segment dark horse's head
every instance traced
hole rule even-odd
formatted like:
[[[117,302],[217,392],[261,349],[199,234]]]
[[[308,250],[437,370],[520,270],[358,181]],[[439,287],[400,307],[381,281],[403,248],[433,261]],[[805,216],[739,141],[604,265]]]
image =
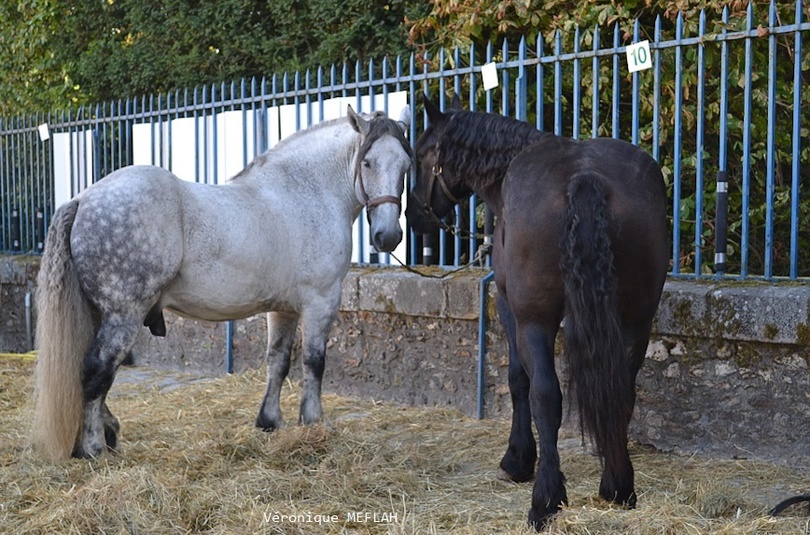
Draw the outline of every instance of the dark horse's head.
[[[415,151],[418,163],[416,182],[409,195],[406,216],[415,233],[425,233],[431,231],[439,220],[450,212],[456,204],[470,195],[472,191],[459,176],[442,167],[441,148],[441,139],[447,125],[453,120],[453,116],[461,106],[456,96],[449,112],[443,113],[425,94],[424,99],[425,108],[428,118],[428,127],[416,142]]]
[[[418,162],[416,183],[410,193],[406,214],[411,227],[418,233],[428,232],[458,203],[475,191],[497,212],[500,201],[500,185],[512,160],[528,146],[547,135],[526,122],[496,114],[462,111],[459,99],[455,96],[449,110],[444,113],[425,96],[425,107],[428,118],[428,127],[417,141],[415,149]]]

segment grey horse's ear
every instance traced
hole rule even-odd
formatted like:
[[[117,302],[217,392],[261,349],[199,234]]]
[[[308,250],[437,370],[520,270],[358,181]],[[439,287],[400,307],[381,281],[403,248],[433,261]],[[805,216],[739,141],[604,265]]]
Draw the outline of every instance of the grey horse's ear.
[[[450,104],[449,108],[453,110],[462,110],[463,108],[460,97],[457,93],[454,93],[453,97]]]
[[[354,129],[356,131],[365,137],[368,133],[370,128],[368,121],[360,115],[355,112],[349,103],[347,111],[347,115],[350,123]]]
[[[406,105],[402,110],[398,123],[404,135],[407,131],[410,126],[411,120],[410,106]]]

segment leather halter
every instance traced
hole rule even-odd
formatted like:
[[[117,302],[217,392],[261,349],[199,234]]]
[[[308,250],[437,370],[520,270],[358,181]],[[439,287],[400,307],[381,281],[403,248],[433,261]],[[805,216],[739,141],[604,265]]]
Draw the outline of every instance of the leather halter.
[[[454,225],[449,225],[433,211],[430,201],[432,194],[434,182],[438,183],[444,195],[454,204],[460,204],[463,200],[456,197],[450,191],[442,175],[442,170],[441,166],[434,165],[431,170],[431,174],[428,180],[428,200],[422,204],[422,209],[437,227],[453,235],[465,238],[488,239],[487,235],[471,232]]]
[[[373,198],[370,198],[365,188],[363,181],[361,172],[359,170],[355,175],[355,182],[359,183],[360,190],[363,197],[363,204],[367,211],[382,204],[388,203],[392,203],[397,205],[400,212],[401,212],[401,198],[391,195],[384,195]],[[367,213],[369,217],[371,216]]]
[[[425,202],[426,209],[432,211],[430,204],[430,197],[432,194],[434,182],[437,182],[445,196],[454,204],[459,204],[463,201],[457,198],[451,193],[442,175],[442,166],[434,165],[431,170],[431,174],[429,178],[427,193],[428,197],[426,204]]]

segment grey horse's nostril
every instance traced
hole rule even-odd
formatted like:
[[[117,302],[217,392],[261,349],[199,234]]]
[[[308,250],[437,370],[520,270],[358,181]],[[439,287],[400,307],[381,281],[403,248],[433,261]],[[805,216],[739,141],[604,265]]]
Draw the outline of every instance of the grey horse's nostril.
[[[379,252],[388,252],[393,251],[400,242],[402,238],[402,233],[401,229],[398,229],[394,232],[378,231],[374,233],[372,238],[374,246]]]

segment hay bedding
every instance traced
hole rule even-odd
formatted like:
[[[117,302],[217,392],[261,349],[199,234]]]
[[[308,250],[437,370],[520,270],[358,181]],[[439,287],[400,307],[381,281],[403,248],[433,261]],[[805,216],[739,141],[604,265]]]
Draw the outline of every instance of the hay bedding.
[[[308,427],[291,426],[269,435],[252,428],[253,415],[264,389],[264,375],[258,371],[202,382],[162,393],[153,383],[114,385],[109,404],[122,422],[121,453],[92,461],[73,461],[49,466],[25,450],[31,359],[0,358],[0,409],[3,423],[0,441],[0,528],[3,533],[149,534],[224,533],[395,533],[522,534],[532,487],[497,480],[496,469],[508,431],[507,421],[479,421],[463,417],[453,410],[408,408],[324,395],[324,408],[330,424]],[[598,461],[581,447],[578,437],[563,437],[563,470],[567,474],[570,505],[553,523],[550,533],[595,534],[810,533],[810,520],[803,516],[768,518],[765,511],[783,496],[807,491],[808,475],[756,461],[721,461],[664,454],[636,446],[634,452],[640,507],[634,511],[619,510],[595,498],[599,477]],[[297,413],[298,392],[291,386],[283,392],[283,406],[289,418]]]

